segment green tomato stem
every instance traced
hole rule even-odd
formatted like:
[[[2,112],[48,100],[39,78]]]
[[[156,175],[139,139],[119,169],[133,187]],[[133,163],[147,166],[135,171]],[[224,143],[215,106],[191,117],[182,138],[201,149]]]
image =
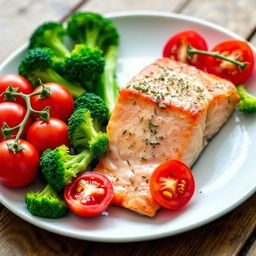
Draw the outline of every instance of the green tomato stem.
[[[193,54],[200,54],[209,56],[224,60],[228,62],[232,63],[238,66],[240,70],[242,70],[246,68],[248,64],[248,62],[241,62],[237,60],[232,59],[224,56],[217,52],[213,52],[200,50],[197,49],[192,47],[189,43],[187,47],[187,52],[189,57],[192,57]]]
[[[21,150],[23,150],[23,147],[19,144],[19,140],[21,136],[25,126],[31,114],[38,114],[40,115],[40,119],[44,121],[48,121],[50,117],[49,112],[50,107],[47,107],[41,111],[34,110],[31,105],[31,100],[30,102],[31,97],[38,95],[40,95],[42,99],[43,98],[49,96],[51,92],[50,93],[50,88],[46,87],[43,84],[43,88],[40,91],[31,93],[26,95],[27,94],[20,93],[14,88],[10,86],[7,88],[5,92],[0,95],[6,95],[6,98],[14,98],[15,96],[19,96],[23,98],[25,100],[26,104],[27,111],[24,118],[23,119],[17,126],[10,128],[5,122],[1,130],[2,134],[6,138],[10,137],[11,134],[13,131],[18,129],[18,133],[15,137],[15,141],[11,144],[7,144],[8,148],[14,152],[15,153],[16,153]],[[6,136],[7,133],[9,136]]]

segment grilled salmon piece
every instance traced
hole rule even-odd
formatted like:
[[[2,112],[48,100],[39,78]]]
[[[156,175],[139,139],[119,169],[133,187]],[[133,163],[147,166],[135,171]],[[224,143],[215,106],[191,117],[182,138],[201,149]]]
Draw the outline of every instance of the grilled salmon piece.
[[[154,201],[149,191],[149,179],[156,166],[170,159],[177,159],[190,166],[192,165],[206,145],[208,140],[221,128],[233,111],[239,99],[235,86],[231,82],[206,73],[191,66],[163,58],[146,67],[127,84],[126,88],[121,89],[115,108],[110,119],[107,129],[109,140],[109,150],[106,156],[101,159],[95,171],[105,174],[111,181],[114,187],[114,198],[113,203],[145,215],[153,217],[159,207]]]

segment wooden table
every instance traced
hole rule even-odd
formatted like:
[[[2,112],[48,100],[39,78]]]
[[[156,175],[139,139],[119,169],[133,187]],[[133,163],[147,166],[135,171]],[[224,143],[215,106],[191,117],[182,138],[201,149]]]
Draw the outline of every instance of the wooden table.
[[[48,255],[106,255],[132,255],[136,256],[167,255],[187,256],[214,255],[218,256],[223,255],[256,256],[256,194],[240,206],[223,217],[209,224],[186,233],[164,239],[134,243],[110,244],[82,241],[64,237],[42,230],[22,220],[0,205],[0,255]],[[104,13],[128,10],[160,10],[186,14],[206,19],[221,25],[241,35],[252,43],[256,45],[256,0],[178,0],[174,1],[168,0],[149,0],[145,1],[131,0],[36,0],[24,0],[20,1],[10,0],[0,0],[1,7],[0,12],[0,28],[1,32],[0,41],[0,62],[19,46],[26,42],[32,31],[42,22],[48,20],[65,21],[67,17],[76,11],[83,11],[87,10]]]

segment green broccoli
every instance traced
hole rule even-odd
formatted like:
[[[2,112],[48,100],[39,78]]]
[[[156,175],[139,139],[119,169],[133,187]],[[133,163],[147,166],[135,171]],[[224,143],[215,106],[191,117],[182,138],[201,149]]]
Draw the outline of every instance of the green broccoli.
[[[41,25],[35,30],[30,38],[29,48],[47,47],[52,49],[55,55],[61,58],[69,57],[70,56],[70,52],[66,47],[64,43],[64,37],[67,33],[66,29],[65,29],[61,23],[55,22],[46,22]]]
[[[19,74],[25,77],[32,82],[33,85],[37,85],[39,78],[43,82],[55,82],[60,84],[66,87],[71,93],[75,97],[77,97],[84,93],[85,91],[80,85],[72,83],[63,78],[63,77],[54,70],[54,56],[52,50],[48,48],[36,48],[28,51],[23,57],[19,66]]]
[[[103,99],[111,114],[113,110],[115,105],[119,90],[119,87],[116,80],[116,74],[117,52],[117,47],[115,46],[110,46],[108,50],[104,56],[105,62],[104,72],[103,73],[96,87],[95,92],[98,95]]]
[[[113,23],[109,20],[105,18],[98,14],[90,12],[80,12],[82,13],[77,13],[71,16],[68,21],[68,25],[67,29],[70,36],[75,41],[83,44],[90,48],[96,47],[100,49],[105,53],[105,52],[110,45],[118,45],[119,39],[118,33]]]
[[[60,70],[61,70],[61,74],[71,80],[79,82],[83,86],[88,90],[92,90],[95,84],[100,78],[104,70],[104,59],[101,51],[95,48],[90,49],[83,45],[77,44],[73,50],[70,57],[65,59]]]
[[[76,109],[87,108],[91,113],[91,117],[93,120],[94,127],[96,131],[100,131],[107,122],[109,118],[109,111],[103,100],[97,95],[93,93],[85,93],[75,100],[75,111]]]
[[[91,91],[97,94],[102,98],[109,109],[110,113],[113,110],[118,93],[119,89],[116,80],[116,70],[118,51],[119,40],[119,36],[117,31],[113,23],[109,20],[101,16],[101,15],[89,12],[73,14],[68,21],[68,33],[76,42],[81,43],[85,45],[90,48],[96,47],[103,51],[103,55],[105,62],[104,72],[101,77],[101,78]]]
[[[97,132],[94,127],[93,121],[91,117],[91,111],[85,108],[81,108],[76,110],[75,110],[71,116],[68,121],[69,132],[69,136],[71,144],[72,144],[76,151],[80,152],[85,148],[89,148],[93,155],[97,158],[101,157],[106,154],[108,147],[108,138],[106,134],[101,132]]]
[[[31,214],[36,216],[48,218],[59,218],[64,216],[67,214],[68,208],[63,200],[58,197],[58,195],[50,185],[47,185],[43,191],[41,192],[30,192],[26,193],[25,197],[25,201],[28,209]]]
[[[238,87],[237,85],[237,90],[240,97],[240,101],[238,103],[237,107],[239,111],[244,112],[253,113],[251,112],[256,112],[256,97],[248,92],[243,85],[239,85]]]
[[[94,158],[94,156],[89,150],[85,149],[80,153],[76,155],[70,155],[68,147],[64,145],[58,147],[53,150],[47,149],[41,157],[40,165],[42,174],[48,183],[57,191],[62,190],[67,184],[71,182],[73,177],[75,177],[78,173],[86,170],[90,163]]]

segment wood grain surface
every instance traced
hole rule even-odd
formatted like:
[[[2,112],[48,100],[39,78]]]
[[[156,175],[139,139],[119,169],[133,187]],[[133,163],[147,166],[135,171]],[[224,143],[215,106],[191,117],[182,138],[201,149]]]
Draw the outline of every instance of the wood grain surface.
[[[163,239],[144,242],[115,244],[95,243],[68,238],[45,231],[22,220],[0,205],[0,255],[50,255],[67,255],[124,256],[128,255],[141,256],[162,256],[166,255],[181,256],[216,256],[236,255],[241,256],[256,256],[256,235],[255,231],[256,225],[256,194],[239,207],[221,218],[209,224],[186,233]],[[252,43],[256,46],[256,0],[203,0],[180,0],[176,1],[164,0],[150,0],[146,1],[124,0],[51,0],[41,1],[37,0],[9,1],[0,0],[1,7],[0,12],[0,27],[2,34],[0,41],[2,48],[0,52],[0,62],[20,45],[27,41],[28,37],[36,26],[45,20],[64,20],[68,15],[77,10],[88,10],[103,13],[130,10],[156,10],[182,13],[206,19],[223,26],[239,34],[245,38],[250,38]]]

